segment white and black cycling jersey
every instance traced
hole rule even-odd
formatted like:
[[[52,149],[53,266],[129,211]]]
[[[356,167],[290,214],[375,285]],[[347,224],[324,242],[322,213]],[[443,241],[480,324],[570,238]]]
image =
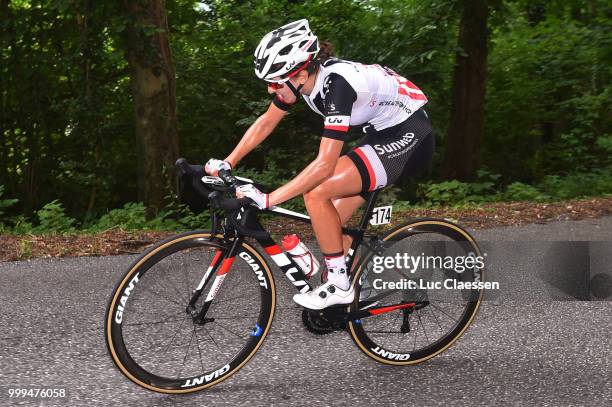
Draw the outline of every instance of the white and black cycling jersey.
[[[346,140],[349,126],[358,126],[368,124],[378,131],[392,127],[403,122],[421,107],[427,103],[427,99],[423,92],[411,82],[390,69],[376,64],[369,65],[338,59],[332,58],[321,64],[314,87],[310,95],[302,95],[312,110],[324,117],[324,129],[323,136],[340,140]],[[275,104],[281,108],[285,107],[275,99]]]

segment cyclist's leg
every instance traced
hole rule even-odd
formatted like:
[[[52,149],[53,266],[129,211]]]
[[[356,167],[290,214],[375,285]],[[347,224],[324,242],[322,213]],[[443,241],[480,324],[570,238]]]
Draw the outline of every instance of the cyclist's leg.
[[[342,225],[345,225],[352,216],[355,211],[366,201],[361,195],[356,195],[354,196],[333,199],[332,202],[334,206],[338,212]]]
[[[345,225],[355,212],[366,200],[360,195],[356,195],[350,197],[340,198],[332,200],[334,206],[338,212],[340,219],[341,224]],[[342,235],[342,240],[344,253],[346,254],[352,242],[352,238],[347,235]]]
[[[324,255],[328,281],[313,291],[303,294],[296,294],[293,298],[295,302],[307,308],[314,309],[320,309],[337,304],[347,304],[353,301],[355,291],[351,288],[345,261],[342,242],[342,218],[332,201],[337,198],[355,196],[361,191],[361,177],[355,165],[349,157],[341,156],[337,163],[332,176],[321,184],[305,194],[304,199],[319,246]]]
[[[355,205],[355,201],[347,201],[345,205],[340,205],[341,209],[337,209],[332,200],[340,198],[353,197],[361,192],[361,177],[354,163],[346,156],[341,156],[332,176],[324,182],[304,195],[304,199],[308,213],[311,217],[312,224],[319,246],[323,253],[337,253],[343,251],[343,246],[341,228],[346,219],[351,207]]]

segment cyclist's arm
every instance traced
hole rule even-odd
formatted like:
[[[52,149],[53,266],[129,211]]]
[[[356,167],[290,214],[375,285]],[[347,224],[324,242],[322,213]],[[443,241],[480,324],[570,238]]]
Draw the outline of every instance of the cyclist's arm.
[[[337,140],[323,137],[321,141],[319,151],[317,158],[288,183],[269,194],[269,205],[272,206],[276,205],[303,194],[311,190],[333,175],[335,167],[341,152],[344,142],[340,140]]]
[[[258,117],[254,123],[249,128],[231,154],[226,157],[224,161],[229,162],[234,169],[239,161],[264,141],[272,132],[286,114],[286,110],[279,106],[274,101],[265,113]]]
[[[276,205],[311,190],[333,175],[338,160],[343,146],[348,137],[349,123],[353,104],[357,98],[357,94],[344,78],[333,73],[326,79],[329,89],[329,93],[325,100],[324,112],[325,118],[323,137],[321,141],[317,158],[306,167],[301,173],[288,183],[269,194],[269,205]]]

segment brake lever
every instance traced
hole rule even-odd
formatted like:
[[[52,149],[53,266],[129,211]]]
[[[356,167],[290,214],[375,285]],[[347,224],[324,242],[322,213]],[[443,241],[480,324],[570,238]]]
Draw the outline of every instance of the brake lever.
[[[270,237],[269,233],[264,230],[253,230],[242,224],[238,219],[238,214],[243,213],[242,222],[246,222],[247,218],[251,215],[250,210],[254,210],[254,208],[247,208],[253,201],[247,197],[243,197],[245,198],[226,200],[223,206],[229,216],[227,218],[235,229],[242,234],[257,239],[269,239]]]
[[[247,197],[226,199],[222,197],[220,192],[216,191],[209,194],[208,196],[211,203],[216,208],[223,209],[226,213],[226,217],[234,228],[243,235],[252,237],[258,239],[266,239],[270,237],[269,233],[264,231],[252,230],[240,224],[237,218],[241,210],[253,203],[253,200]],[[238,183],[236,177],[232,176],[230,170],[219,170],[218,175],[231,189],[235,189]]]
[[[237,183],[238,182],[236,178],[232,175],[230,170],[219,170],[218,175],[224,182],[230,186],[230,187],[235,188]]]

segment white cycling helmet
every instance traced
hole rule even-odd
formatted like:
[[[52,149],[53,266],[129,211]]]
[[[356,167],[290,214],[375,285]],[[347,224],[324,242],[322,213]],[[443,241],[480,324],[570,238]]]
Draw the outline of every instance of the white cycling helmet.
[[[256,49],[254,54],[255,72],[258,78],[271,82],[284,82],[294,74],[306,67],[319,51],[319,47],[317,37],[311,32],[307,19],[303,19],[289,23],[265,35]]]

